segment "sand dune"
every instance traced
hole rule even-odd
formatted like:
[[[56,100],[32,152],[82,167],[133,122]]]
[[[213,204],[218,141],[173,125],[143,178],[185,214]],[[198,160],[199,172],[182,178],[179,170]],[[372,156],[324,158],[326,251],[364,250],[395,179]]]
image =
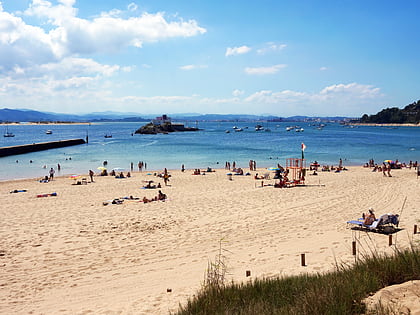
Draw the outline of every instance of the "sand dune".
[[[318,176],[307,176],[307,187],[276,189],[271,186],[263,186],[251,176],[235,176],[229,182],[225,170],[194,176],[191,171],[173,171],[169,186],[165,187],[162,180],[145,172],[135,174],[130,178],[95,177],[95,182],[84,185],[71,185],[75,181],[64,176],[47,183],[30,180],[0,182],[2,224],[0,228],[0,314],[164,314],[175,310],[200,288],[208,261],[214,259],[221,240],[227,259],[229,278],[238,281],[247,281],[245,271],[250,269],[252,278],[332,270],[337,262],[350,263],[355,259],[351,251],[352,240],[357,240],[360,252],[374,250],[391,253],[397,247],[406,247],[413,238],[418,240],[420,234],[413,235],[413,227],[420,219],[417,207],[420,203],[419,182],[413,169],[393,170],[393,177],[386,177],[362,167],[351,167],[348,171],[337,173],[319,172]],[[388,236],[351,230],[345,225],[347,220],[357,218],[371,206],[378,215],[389,212],[400,213],[405,197],[408,197],[400,219],[403,230],[393,236],[394,246],[388,246]],[[158,191],[141,189],[147,179],[161,182],[163,191],[170,200],[143,204],[137,200],[127,200],[119,205],[102,203],[119,197],[130,196],[152,198]],[[300,266],[300,256],[304,252],[306,256],[306,267]],[[40,197],[36,195],[55,192],[58,196]],[[15,189],[26,189],[28,192],[8,193]],[[265,184],[275,183],[266,179]]]

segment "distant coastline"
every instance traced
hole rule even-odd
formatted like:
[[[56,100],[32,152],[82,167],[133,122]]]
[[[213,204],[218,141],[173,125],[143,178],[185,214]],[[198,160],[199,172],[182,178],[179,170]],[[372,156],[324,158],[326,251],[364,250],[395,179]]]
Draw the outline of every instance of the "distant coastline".
[[[420,122],[419,124],[409,123],[350,123],[347,125],[364,126],[371,126],[388,127],[420,127]]]
[[[88,122],[0,122],[0,125],[90,125],[94,123]]]
[[[377,123],[350,123],[347,125],[360,126],[365,126],[384,127],[420,127],[420,123],[416,124],[403,124],[385,123],[381,124]]]

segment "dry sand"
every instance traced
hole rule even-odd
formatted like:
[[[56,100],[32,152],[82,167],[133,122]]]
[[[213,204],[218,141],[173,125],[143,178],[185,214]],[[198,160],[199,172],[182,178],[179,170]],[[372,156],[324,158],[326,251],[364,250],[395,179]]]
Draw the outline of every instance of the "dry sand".
[[[126,196],[153,197],[158,191],[141,189],[146,179],[164,181],[144,172],[135,174],[130,178],[95,177],[95,182],[84,185],[71,185],[74,181],[65,176],[48,183],[28,180],[0,182],[1,205],[0,210],[0,314],[164,314],[174,311],[201,287],[208,261],[214,260],[221,239],[227,260],[229,279],[247,282],[246,271],[251,271],[251,277],[266,277],[333,270],[335,263],[353,263],[352,241],[357,240],[359,254],[373,250],[390,253],[397,247],[406,247],[413,239],[418,243],[420,234],[413,235],[413,226],[419,223],[419,182],[413,169],[394,170],[390,178],[361,167],[352,167],[347,171],[336,173],[319,172],[319,176],[307,176],[307,186],[279,189],[270,186],[259,187],[261,183],[250,176],[235,176],[229,182],[225,170],[194,176],[190,169],[185,172],[173,171],[169,186],[161,188],[170,198],[165,202],[142,203],[137,201],[126,201],[120,205],[103,205],[104,201]],[[378,215],[390,212],[399,213],[406,197],[400,226],[404,229],[393,236],[393,246],[388,246],[389,238],[385,235],[350,230],[345,221],[357,218],[371,206]],[[37,198],[38,194],[57,192],[57,196]],[[306,256],[306,266],[301,266],[300,257],[303,252]],[[8,193],[15,189],[26,189],[28,192]],[[259,169],[260,174],[268,171]]]

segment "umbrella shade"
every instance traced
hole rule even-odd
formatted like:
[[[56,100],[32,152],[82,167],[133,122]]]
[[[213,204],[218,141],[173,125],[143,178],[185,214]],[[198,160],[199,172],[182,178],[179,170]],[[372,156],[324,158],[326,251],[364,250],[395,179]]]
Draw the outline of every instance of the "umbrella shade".
[[[112,169],[115,171],[120,172],[125,170],[125,169],[120,167],[116,167]]]
[[[268,169],[268,170],[273,171],[281,170],[279,168],[275,167],[271,167],[269,168]]]
[[[391,160],[384,160],[385,163],[395,163]]]
[[[96,169],[103,171],[104,170],[106,170],[106,168],[101,166]]]
[[[75,175],[72,175],[68,178],[72,179],[76,179],[82,177],[79,175],[73,174]]]

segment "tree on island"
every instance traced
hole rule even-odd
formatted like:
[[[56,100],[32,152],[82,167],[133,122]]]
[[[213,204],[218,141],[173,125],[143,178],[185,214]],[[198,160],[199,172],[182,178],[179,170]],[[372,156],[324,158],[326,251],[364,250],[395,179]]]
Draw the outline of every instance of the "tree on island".
[[[376,114],[370,115],[364,114],[359,120],[359,122],[364,123],[375,123],[379,124],[384,123],[391,123],[406,124],[404,123],[418,124],[420,121],[420,99],[418,101],[408,105],[404,108],[400,109],[396,107],[388,108],[382,110]]]

